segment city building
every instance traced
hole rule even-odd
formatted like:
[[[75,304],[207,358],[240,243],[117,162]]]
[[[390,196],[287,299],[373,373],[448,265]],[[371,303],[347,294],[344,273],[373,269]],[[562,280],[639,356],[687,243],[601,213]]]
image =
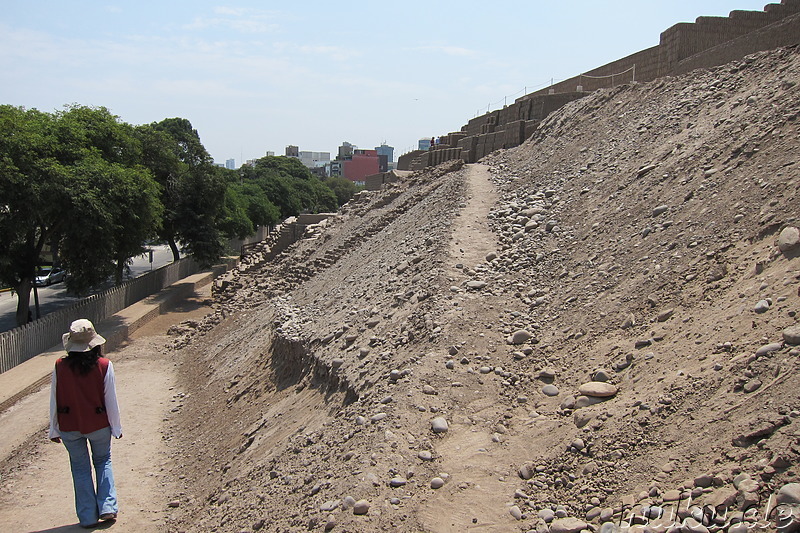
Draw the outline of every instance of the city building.
[[[285,147],[285,156],[288,157],[294,157],[299,158],[299,146],[289,145]]]
[[[236,170],[235,159],[227,159],[225,163],[225,169]]]
[[[423,138],[418,141],[418,149],[421,150],[429,150],[431,146],[431,138]]]
[[[331,156],[330,152],[322,152],[300,151],[298,156],[302,164],[310,169],[324,167],[330,164],[331,160]]]
[[[380,172],[388,172],[392,167],[394,147],[388,146],[384,141],[380,146],[375,148],[375,150],[379,156],[379,160]]]
[[[342,160],[343,172],[343,177],[358,184],[364,184],[366,176],[380,173],[380,159],[376,150],[368,150],[354,149],[351,158]]]
[[[343,160],[352,156],[354,151],[356,147],[350,143],[345,141],[341,145],[338,150],[338,155],[336,159]]]
[[[393,161],[394,147],[389,146],[384,142],[379,146],[374,149],[378,155],[385,155],[388,157],[388,161]]]

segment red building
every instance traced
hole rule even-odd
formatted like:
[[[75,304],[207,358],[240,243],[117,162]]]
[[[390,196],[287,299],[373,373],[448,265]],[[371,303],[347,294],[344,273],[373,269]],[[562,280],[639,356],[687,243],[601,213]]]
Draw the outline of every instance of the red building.
[[[366,150],[356,149],[350,159],[346,159],[342,161],[344,177],[354,182],[364,182],[366,176],[377,174],[380,172],[380,168],[379,157],[376,150]]]

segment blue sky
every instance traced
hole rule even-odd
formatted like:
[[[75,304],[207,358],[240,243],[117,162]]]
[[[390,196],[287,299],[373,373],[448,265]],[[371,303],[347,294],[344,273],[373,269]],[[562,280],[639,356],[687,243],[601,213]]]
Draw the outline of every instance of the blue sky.
[[[315,1],[281,2],[181,0],[111,2],[71,0],[0,0],[0,103],[53,111],[71,103],[107,107],[127,123],[142,124],[177,116],[189,119],[216,162],[235,157],[236,162],[263,156],[267,150],[282,154],[286,145],[293,144],[304,150],[335,152],[343,140],[370,149],[384,141],[395,147],[395,157],[415,146],[417,139],[455,131],[480,112],[497,108],[528,91],[577,74],[658,43],[660,33],[677,22],[692,22],[697,16],[726,16],[732,9],[763,10],[765,0],[661,0],[485,1]]]

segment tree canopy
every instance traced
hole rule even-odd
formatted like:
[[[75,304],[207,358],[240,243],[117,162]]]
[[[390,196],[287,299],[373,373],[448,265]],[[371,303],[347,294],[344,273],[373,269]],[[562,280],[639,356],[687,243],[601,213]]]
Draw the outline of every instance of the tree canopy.
[[[298,215],[303,212],[310,212],[314,213],[335,211],[339,205],[336,194],[297,159],[293,158],[273,156],[268,156],[256,160],[254,164],[241,167],[240,172],[244,182],[253,184],[262,190],[266,196],[279,210],[281,218]]]
[[[154,235],[160,221],[162,207],[157,195],[158,187],[151,174],[140,164],[141,150],[132,127],[123,123],[105,108],[73,106],[52,114],[4,105],[0,109],[0,197],[3,203],[0,212],[0,281],[18,291],[17,323],[22,324],[27,320],[31,286],[45,246],[50,246],[53,253],[70,272],[68,283],[72,289],[83,290],[102,281],[125,266],[131,256],[141,253],[143,241]]]
[[[14,288],[18,293],[17,324],[27,322],[30,291],[47,246],[55,261],[68,270],[68,288],[81,293],[112,277],[118,285],[132,257],[142,254],[151,240],[169,243],[176,261],[182,251],[191,254],[201,265],[210,265],[224,253],[227,239],[247,237],[259,226],[272,226],[284,218],[306,212],[334,211],[356,193],[352,182],[336,178],[321,180],[295,158],[267,156],[236,171],[215,167],[197,132],[186,118],[170,118],[137,127],[124,122],[106,108],[73,105],[52,113],[0,104],[0,284]]]

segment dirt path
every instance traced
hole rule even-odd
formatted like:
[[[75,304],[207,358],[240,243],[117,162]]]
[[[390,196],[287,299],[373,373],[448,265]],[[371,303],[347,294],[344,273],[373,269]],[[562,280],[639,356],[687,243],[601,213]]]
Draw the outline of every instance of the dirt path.
[[[437,493],[419,513],[427,530],[445,532],[478,531],[507,531],[508,521],[504,512],[508,490],[503,486],[510,473],[498,456],[508,454],[492,438],[491,431],[479,431],[473,422],[480,420],[494,420],[502,418],[501,409],[493,402],[487,402],[486,397],[496,397],[494,393],[487,394],[485,387],[492,387],[489,381],[465,393],[457,409],[447,438],[437,446],[443,472],[448,473],[453,481]],[[474,277],[465,273],[465,269],[473,269],[484,262],[487,254],[498,249],[497,236],[490,230],[488,215],[497,202],[497,194],[486,165],[467,165],[468,194],[466,203],[453,225],[449,270],[456,285]],[[464,354],[491,353],[503,340],[497,333],[481,327],[495,312],[495,298],[489,293],[467,291],[459,294],[457,302],[445,323],[454,326],[453,338],[462,338]]]
[[[490,174],[486,165],[473,164],[465,166],[468,170],[468,200],[465,207],[461,211],[460,216],[454,225],[451,246],[451,257],[458,263],[471,267],[484,262],[486,254],[497,249],[497,241],[496,237],[489,227],[488,215],[490,210],[497,202],[497,195],[494,187],[490,180]]]
[[[176,366],[166,346],[171,339],[165,335],[169,326],[191,318],[198,318],[208,313],[209,308],[201,303],[209,294],[210,286],[206,286],[179,308],[162,315],[137,331],[123,348],[108,354],[115,366],[123,425],[123,439],[113,441],[113,460],[120,510],[120,520],[112,526],[115,531],[148,532],[163,531],[169,513],[167,503],[174,498],[170,481],[165,476],[168,457],[161,433],[175,399]],[[74,513],[73,494],[67,454],[63,446],[49,442],[46,437],[49,385],[0,414],[0,426],[5,428],[0,441],[0,497],[0,523],[4,532],[53,532],[86,531],[79,527]]]

